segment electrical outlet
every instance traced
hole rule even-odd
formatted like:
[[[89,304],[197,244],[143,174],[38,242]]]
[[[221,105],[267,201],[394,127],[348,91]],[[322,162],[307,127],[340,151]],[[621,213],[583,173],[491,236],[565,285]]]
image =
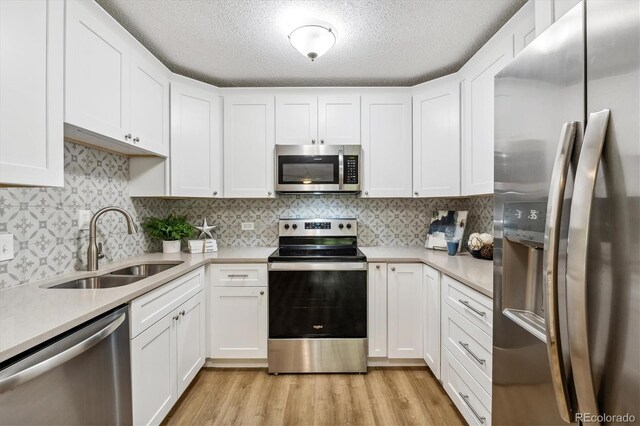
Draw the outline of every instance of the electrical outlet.
[[[91,211],[89,210],[78,210],[78,226],[80,230],[88,230],[89,228],[91,217]]]
[[[243,231],[247,231],[254,230],[254,222],[243,222],[242,225],[242,229]]]
[[[10,260],[14,258],[14,249],[13,234],[0,234],[0,261]]]

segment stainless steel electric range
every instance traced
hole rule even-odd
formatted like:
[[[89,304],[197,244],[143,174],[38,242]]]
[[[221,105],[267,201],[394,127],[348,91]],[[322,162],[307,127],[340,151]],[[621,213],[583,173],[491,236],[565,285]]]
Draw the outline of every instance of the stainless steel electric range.
[[[357,247],[357,223],[355,219],[281,219],[279,225],[279,248],[269,258],[269,326],[268,357],[269,373],[362,373],[367,371],[367,259]]]

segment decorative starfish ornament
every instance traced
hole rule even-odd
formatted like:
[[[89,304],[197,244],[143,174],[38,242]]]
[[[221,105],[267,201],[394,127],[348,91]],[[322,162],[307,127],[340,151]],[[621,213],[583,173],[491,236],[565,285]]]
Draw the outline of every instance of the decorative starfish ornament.
[[[210,231],[218,227],[216,226],[218,225],[208,225],[206,217],[204,219],[203,217],[203,222],[202,226],[196,226],[194,227],[200,231],[199,239],[203,237],[207,238],[207,236],[212,239],[213,237]]]

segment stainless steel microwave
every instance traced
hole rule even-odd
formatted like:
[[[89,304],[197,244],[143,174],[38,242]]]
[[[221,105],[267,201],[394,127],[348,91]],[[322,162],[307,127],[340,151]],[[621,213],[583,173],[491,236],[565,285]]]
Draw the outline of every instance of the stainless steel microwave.
[[[276,145],[276,165],[275,188],[277,192],[284,193],[358,193],[361,189],[361,168],[362,150],[360,145]]]

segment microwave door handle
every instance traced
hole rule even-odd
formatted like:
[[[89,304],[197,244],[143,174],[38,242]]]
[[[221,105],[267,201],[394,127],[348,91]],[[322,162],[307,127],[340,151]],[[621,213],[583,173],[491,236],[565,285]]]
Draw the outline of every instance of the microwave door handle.
[[[567,253],[567,301],[570,353],[576,396],[580,412],[597,414],[599,413],[589,348],[587,299],[587,272],[589,229],[595,186],[610,114],[610,110],[606,109],[589,115],[575,177],[569,226]]]
[[[545,255],[543,259],[543,269],[545,276],[545,293],[546,301],[545,318],[547,350],[556,401],[561,419],[570,424],[572,420],[572,409],[563,360],[558,305],[558,255],[563,202],[567,178],[577,130],[577,122],[567,122],[562,127],[560,138],[550,182],[544,238],[545,247]]]
[[[343,190],[344,180],[344,161],[343,148],[341,147],[338,151],[338,156],[339,178],[339,190]]]

